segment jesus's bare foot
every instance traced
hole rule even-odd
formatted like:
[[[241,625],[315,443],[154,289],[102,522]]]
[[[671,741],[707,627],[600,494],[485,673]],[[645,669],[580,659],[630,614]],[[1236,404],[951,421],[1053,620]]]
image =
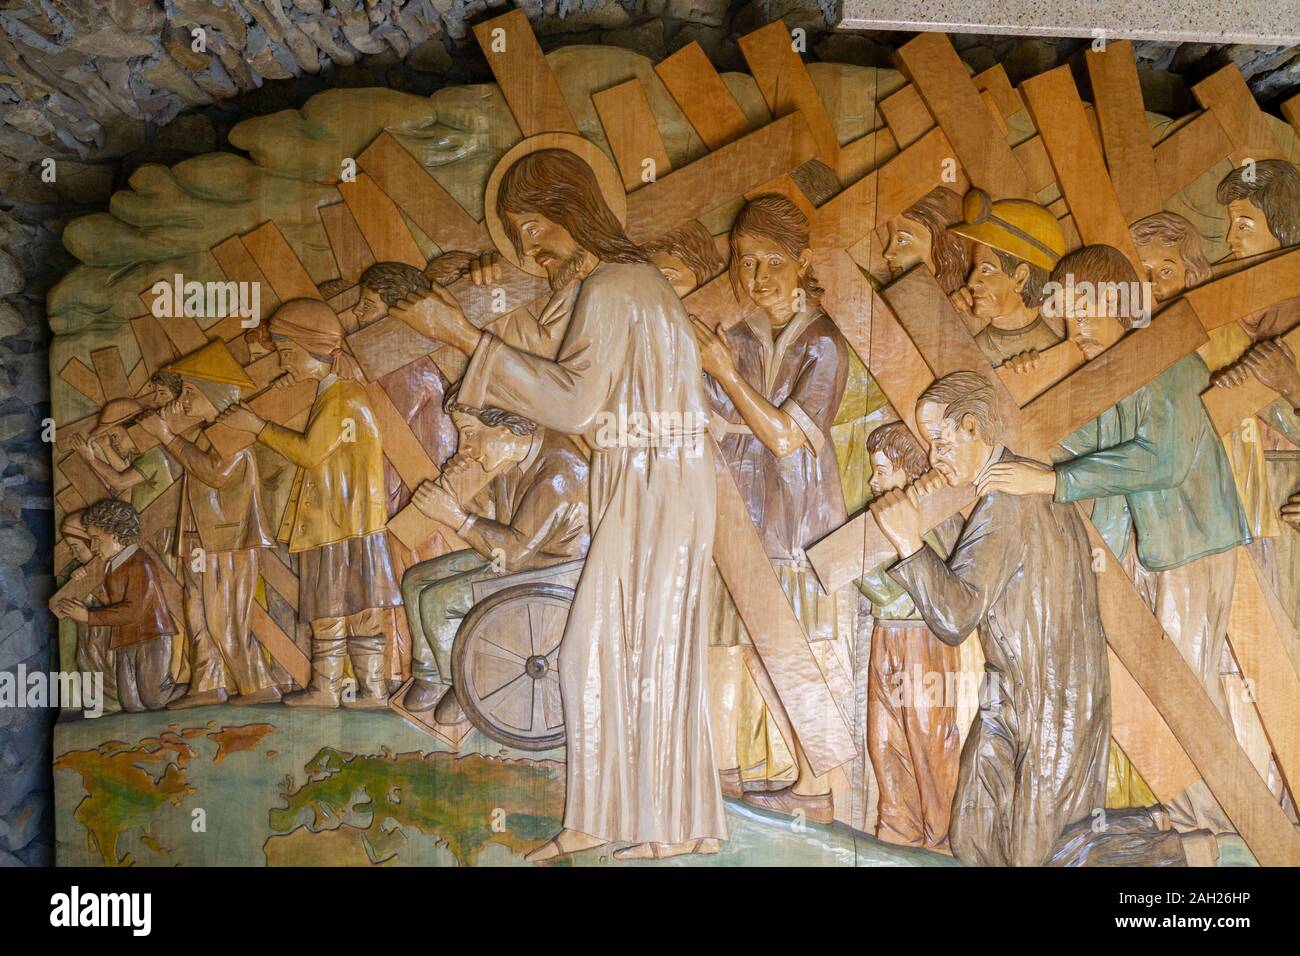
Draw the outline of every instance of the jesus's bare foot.
[[[561,830],[555,837],[525,855],[525,860],[534,863],[548,862],[563,856],[603,845],[608,841],[568,828]]]
[[[613,855],[616,860],[624,861],[635,860],[661,860],[677,856],[697,853],[707,855],[720,853],[720,841],[715,838],[701,838],[675,843],[664,843],[644,842],[616,851]]]

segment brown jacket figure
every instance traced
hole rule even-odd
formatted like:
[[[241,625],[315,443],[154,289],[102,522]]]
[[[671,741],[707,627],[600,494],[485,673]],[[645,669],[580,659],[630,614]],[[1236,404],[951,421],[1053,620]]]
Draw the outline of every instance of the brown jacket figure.
[[[264,519],[260,503],[258,466],[250,447],[222,455],[202,433],[186,428],[188,421],[210,422],[221,408],[238,399],[240,388],[254,387],[219,339],[170,365],[168,370],[182,376],[180,407],[143,419],[140,426],[154,435],[181,469],[182,492],[178,525],[179,554],[185,582],[186,648],[191,669],[190,693],[170,705],[170,710],[222,703],[235,691],[234,704],[278,703],[282,695],[276,679],[287,681],[287,675],[276,675],[253,632],[251,622],[259,574],[259,551],[274,546],[274,539]]]
[[[118,694],[123,711],[160,710],[183,691],[171,678],[171,638],[177,631],[162,588],[162,572],[148,552],[138,546],[139,516],[130,503],[106,498],[87,507],[81,520],[90,538],[92,551],[106,562],[103,605],[89,609],[82,601],[62,601],[58,613],[87,623],[91,627],[110,627],[109,648],[115,652]]]
[[[88,623],[92,626],[107,626],[111,628],[110,647],[114,651],[177,633],[168,611],[157,568],[152,558],[135,544],[131,544],[108,562],[104,585],[109,599],[105,605],[88,610]]]

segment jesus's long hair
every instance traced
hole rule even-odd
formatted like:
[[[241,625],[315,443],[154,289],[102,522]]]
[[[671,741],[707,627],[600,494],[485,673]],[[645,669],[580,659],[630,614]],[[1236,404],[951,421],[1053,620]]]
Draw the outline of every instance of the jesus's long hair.
[[[512,165],[502,178],[496,202],[496,210],[517,253],[522,256],[520,236],[505,214],[539,213],[567,230],[579,244],[605,262],[649,262],[647,254],[626,235],[621,224],[605,202],[593,170],[576,155],[564,149],[550,148],[528,154]]]

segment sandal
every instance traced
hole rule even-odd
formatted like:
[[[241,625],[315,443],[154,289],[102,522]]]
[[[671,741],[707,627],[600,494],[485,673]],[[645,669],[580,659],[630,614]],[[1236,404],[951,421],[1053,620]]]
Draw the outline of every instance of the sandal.
[[[645,842],[633,845],[614,852],[613,858],[621,861],[644,860],[660,860],[682,855],[697,854],[710,855],[720,853],[720,841],[716,838],[697,838],[697,839],[674,844],[651,842]]]
[[[549,862],[564,856],[605,845],[606,841],[575,830],[562,829],[555,837],[526,854],[524,858],[527,862],[536,863]],[[582,845],[564,845],[571,841]],[[580,842],[586,840],[596,841],[589,843]]]

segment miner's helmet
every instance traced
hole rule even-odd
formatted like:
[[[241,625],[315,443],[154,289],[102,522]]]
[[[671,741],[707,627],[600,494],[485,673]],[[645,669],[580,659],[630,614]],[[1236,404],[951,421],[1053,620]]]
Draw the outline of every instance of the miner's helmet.
[[[143,406],[136,400],[129,398],[115,398],[106,402],[102,408],[96,425],[90,433],[90,437],[97,437],[118,426],[125,427],[131,424],[144,410]]]
[[[992,201],[988,193],[980,189],[971,189],[962,200],[965,222],[949,227],[949,231],[1014,256],[1050,272],[1066,251],[1064,234],[1058,221],[1049,210],[1035,202],[1019,199]]]

